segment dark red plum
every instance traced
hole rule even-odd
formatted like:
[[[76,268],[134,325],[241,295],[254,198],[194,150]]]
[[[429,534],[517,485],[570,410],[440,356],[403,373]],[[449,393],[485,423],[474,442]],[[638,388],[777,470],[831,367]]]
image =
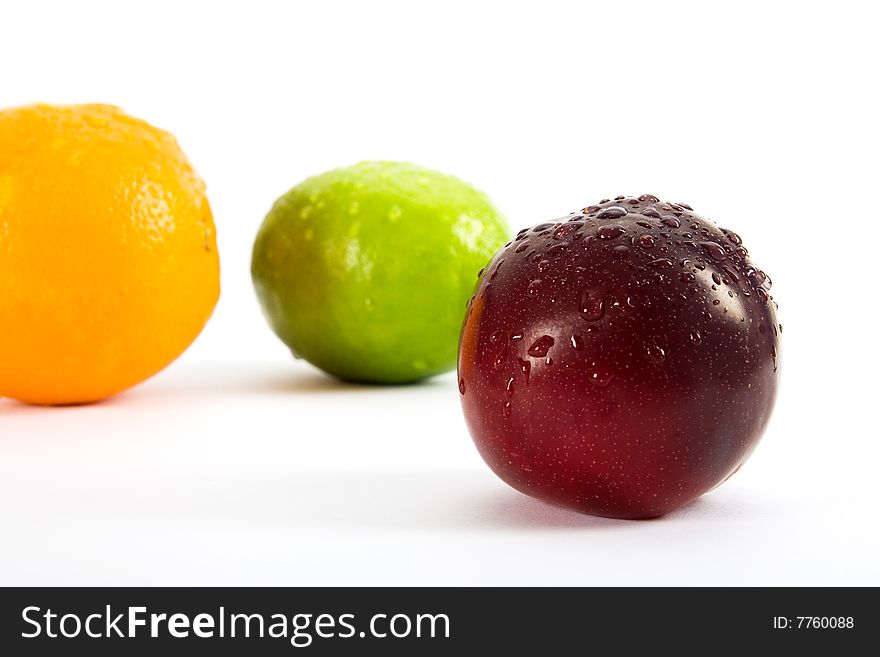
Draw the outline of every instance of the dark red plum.
[[[481,274],[463,326],[458,361],[459,387],[466,422],[481,456],[500,478],[523,493],[586,513],[617,518],[660,517],[711,490],[737,471],[758,443],[771,413],[778,386],[781,326],[777,322],[770,278],[753,264],[739,236],[699,216],[685,203],[665,203],[650,195],[605,200],[576,214],[520,231],[515,240],[496,254]]]

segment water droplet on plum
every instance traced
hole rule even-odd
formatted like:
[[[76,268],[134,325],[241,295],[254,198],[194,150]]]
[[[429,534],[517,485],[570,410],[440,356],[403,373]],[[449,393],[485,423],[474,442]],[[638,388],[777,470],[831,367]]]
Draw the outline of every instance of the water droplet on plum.
[[[524,376],[525,381],[525,385],[528,386],[531,366],[531,362],[525,359],[519,358],[518,357],[517,361],[521,371]]]
[[[604,209],[597,214],[597,219],[607,220],[612,219],[617,219],[625,216],[628,212],[626,209],[620,206],[611,206]]]
[[[734,245],[739,246],[742,244],[742,239],[738,234],[733,231],[727,229],[721,228],[722,231],[726,236]]]
[[[653,236],[648,234],[644,234],[639,237],[637,242],[640,247],[644,249],[650,249],[654,247],[656,242]]]
[[[613,225],[604,225],[598,228],[596,235],[603,240],[609,240],[620,236],[625,232],[623,228],[617,225],[611,224]]]
[[[614,377],[614,373],[608,367],[601,363],[594,362],[592,365],[592,371],[589,377],[590,382],[594,385],[601,388],[607,387]]]
[[[647,347],[647,353],[650,360],[656,364],[661,364],[665,360],[666,354],[665,350],[657,345],[649,344]]]
[[[549,350],[554,344],[555,341],[553,337],[548,335],[543,335],[534,341],[528,349],[528,354],[533,357],[540,358],[546,356]]]
[[[585,289],[581,296],[580,311],[583,318],[590,321],[594,321],[599,319],[603,316],[605,304],[604,294],[595,290]]]
[[[727,257],[727,253],[721,245],[715,242],[709,241],[703,241],[699,244],[711,258],[717,261],[725,260]]]

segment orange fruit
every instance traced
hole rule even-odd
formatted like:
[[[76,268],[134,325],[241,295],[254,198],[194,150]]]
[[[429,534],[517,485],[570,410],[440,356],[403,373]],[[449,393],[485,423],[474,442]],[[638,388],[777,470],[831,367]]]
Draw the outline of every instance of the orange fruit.
[[[0,395],[35,404],[71,404],[100,400],[138,384],[166,367],[192,343],[209,319],[219,295],[219,265],[213,221],[203,183],[171,135],[108,105],[51,106],[36,105],[0,111]]]

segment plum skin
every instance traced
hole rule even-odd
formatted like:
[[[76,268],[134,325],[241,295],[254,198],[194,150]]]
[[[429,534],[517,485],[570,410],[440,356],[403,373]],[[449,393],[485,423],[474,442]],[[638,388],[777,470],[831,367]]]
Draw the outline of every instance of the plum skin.
[[[752,263],[739,236],[698,216],[687,205],[662,203],[650,195],[610,199],[559,220],[520,231],[516,239],[499,251],[480,275],[462,328],[458,364],[459,388],[466,423],[481,456],[501,479],[524,494],[590,514],[618,518],[652,518],[671,512],[722,483],[740,467],[758,443],[771,415],[779,377],[780,333],[768,277]]]

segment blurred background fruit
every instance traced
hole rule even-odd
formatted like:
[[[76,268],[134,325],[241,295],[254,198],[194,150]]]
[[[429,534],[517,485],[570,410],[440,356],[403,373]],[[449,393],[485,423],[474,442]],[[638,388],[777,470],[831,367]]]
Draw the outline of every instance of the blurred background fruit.
[[[210,317],[219,295],[219,264],[212,216],[203,183],[171,135],[108,105],[36,105],[0,111],[0,332],[0,395],[38,404],[65,404],[97,401],[129,388],[163,369],[190,345]]]
[[[454,367],[460,325],[479,270],[510,236],[507,224],[485,195],[460,179],[404,162],[368,161],[310,178],[281,197],[272,208],[259,231],[253,251],[252,272],[257,294],[272,328],[295,355],[340,378],[364,382],[403,383],[441,373]]]

